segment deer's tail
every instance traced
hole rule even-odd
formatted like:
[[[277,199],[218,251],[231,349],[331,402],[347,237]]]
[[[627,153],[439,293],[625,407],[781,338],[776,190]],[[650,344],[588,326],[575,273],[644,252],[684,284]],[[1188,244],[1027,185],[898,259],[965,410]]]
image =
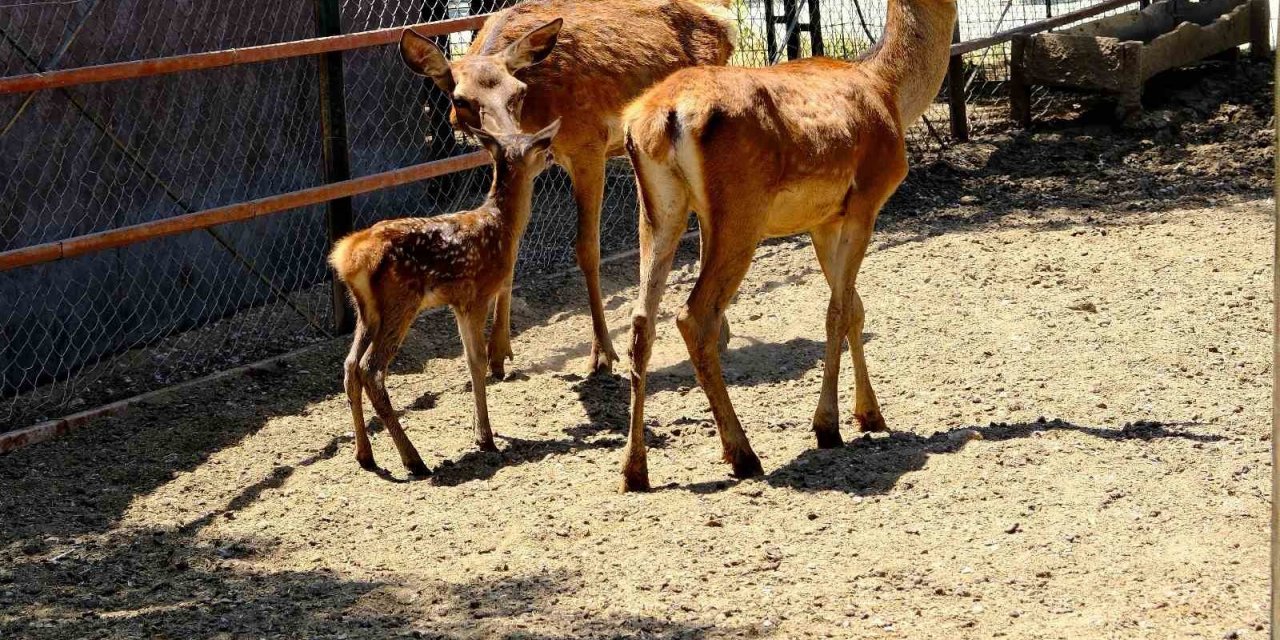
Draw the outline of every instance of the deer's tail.
[[[338,277],[347,287],[355,304],[365,319],[371,321],[376,320],[376,313],[372,313],[376,306],[371,284],[371,277],[381,261],[387,245],[374,237],[366,230],[347,235],[338,241],[329,255],[329,263]]]

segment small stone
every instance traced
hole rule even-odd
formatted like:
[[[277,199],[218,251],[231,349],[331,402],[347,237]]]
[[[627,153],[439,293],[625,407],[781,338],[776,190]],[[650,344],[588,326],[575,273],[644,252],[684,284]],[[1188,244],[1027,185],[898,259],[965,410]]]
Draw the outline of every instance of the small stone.
[[[1004,532],[1008,534],[1014,534],[1020,531],[1020,523],[1014,521],[1011,525],[1004,529]]]
[[[1071,310],[1092,313],[1096,313],[1099,311],[1093,302],[1085,301],[1079,301],[1068,306],[1067,308]]]
[[[982,434],[978,431],[974,429],[959,429],[948,434],[948,438],[953,441],[962,442],[966,442],[978,440],[982,440],[983,438]]]

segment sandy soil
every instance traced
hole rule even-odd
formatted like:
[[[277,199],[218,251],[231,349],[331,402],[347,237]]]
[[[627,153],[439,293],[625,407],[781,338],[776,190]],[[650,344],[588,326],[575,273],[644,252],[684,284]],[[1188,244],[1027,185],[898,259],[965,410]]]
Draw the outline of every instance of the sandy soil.
[[[1271,300],[1271,202],[1258,193],[1267,165],[1229,155],[1236,141],[1183,154],[1221,163],[1227,184],[1209,187],[1213,206],[1180,206],[1176,192],[1146,207],[1143,188],[1123,181],[1127,152],[1106,163],[1118,173],[1110,190],[1067,175],[1028,185],[989,159],[1028,140],[961,148],[921,178],[970,177],[936,202],[910,191],[885,218],[860,278],[871,375],[893,434],[857,439],[851,426],[852,376],[845,358],[841,397],[847,447],[818,451],[808,426],[817,396],[827,291],[805,238],[778,240],[764,246],[729,315],[735,334],[724,361],[731,394],[767,474],[753,481],[731,479],[672,318],[696,277],[696,244],[684,246],[663,307],[650,380],[650,495],[616,493],[628,398],[625,377],[582,378],[590,336],[580,280],[575,274],[530,283],[516,295],[513,376],[489,388],[501,454],[478,454],[470,445],[471,397],[453,323],[445,314],[425,317],[409,338],[388,387],[434,477],[407,483],[386,433],[376,434],[373,449],[390,474],[365,473],[356,465],[339,369],[347,345],[336,343],[274,371],[182,394],[0,460],[0,638],[386,638],[771,637],[1032,638],[1263,638],[1266,612]],[[605,269],[609,321],[621,345],[638,268],[626,259]],[[1076,131],[1034,146],[1051,156],[1080,154]],[[1024,186],[1012,205],[992,184]],[[1251,101],[1219,101],[1214,109],[1255,109]],[[1176,175],[1150,178],[1150,189],[1173,188]]]

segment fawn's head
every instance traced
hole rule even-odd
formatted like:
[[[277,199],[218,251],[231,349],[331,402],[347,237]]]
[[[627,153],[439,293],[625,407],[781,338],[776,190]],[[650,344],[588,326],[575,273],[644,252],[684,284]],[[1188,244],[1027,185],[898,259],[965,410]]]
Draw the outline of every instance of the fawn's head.
[[[471,131],[492,156],[499,173],[523,176],[531,180],[551,165],[554,161],[550,147],[553,139],[560,127],[560,120],[558,119],[545,128],[533,134],[518,133],[497,133],[478,128]]]
[[[520,131],[519,123],[527,85],[513,75],[519,70],[545,60],[555,46],[563,21],[557,18],[531,31],[496,53],[469,55],[451,64],[442,51],[429,39],[407,28],[403,33],[400,43],[401,60],[414,72],[431,78],[438,87],[449,95],[453,106],[451,120],[455,128],[470,132],[487,127],[490,131],[511,132]]]

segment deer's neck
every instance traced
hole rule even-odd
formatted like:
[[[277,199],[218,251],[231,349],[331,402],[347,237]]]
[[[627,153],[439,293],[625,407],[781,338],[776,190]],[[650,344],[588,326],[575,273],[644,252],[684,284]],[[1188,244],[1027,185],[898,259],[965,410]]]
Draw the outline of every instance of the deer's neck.
[[[495,168],[493,181],[488,198],[489,207],[494,210],[500,221],[505,236],[509,239],[515,239],[522,236],[530,220],[533,177],[500,164]]]
[[[887,20],[881,40],[865,61],[876,74],[883,78],[895,89],[898,112],[904,127],[910,126],[922,115],[937,95],[947,71],[949,52],[956,16],[955,0],[889,0]]]

